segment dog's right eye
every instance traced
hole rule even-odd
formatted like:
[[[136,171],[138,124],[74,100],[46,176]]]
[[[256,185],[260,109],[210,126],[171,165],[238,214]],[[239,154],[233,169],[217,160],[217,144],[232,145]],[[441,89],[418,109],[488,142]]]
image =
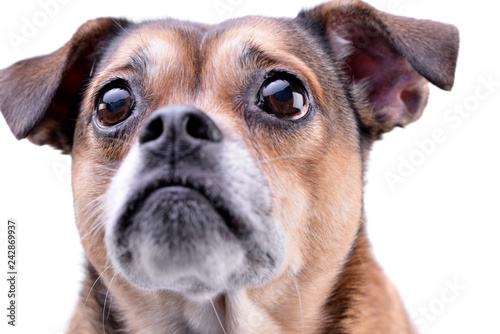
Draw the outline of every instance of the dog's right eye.
[[[98,100],[96,117],[99,124],[103,127],[108,127],[113,126],[123,121],[131,115],[134,104],[134,100],[133,96],[128,88],[119,86],[115,86],[105,91]]]

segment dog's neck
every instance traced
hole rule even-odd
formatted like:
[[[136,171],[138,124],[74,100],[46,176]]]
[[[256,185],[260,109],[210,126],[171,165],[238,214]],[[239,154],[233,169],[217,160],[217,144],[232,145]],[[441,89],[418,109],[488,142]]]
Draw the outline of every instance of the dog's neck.
[[[225,333],[299,333],[349,333],[368,332],[375,329],[385,332],[413,333],[396,291],[374,261],[364,231],[362,231],[344,267],[320,275],[304,267],[297,276],[286,275],[264,286],[244,291],[228,293],[204,302],[194,302],[173,293],[131,293],[130,286],[123,284],[116,277],[109,288],[105,278],[100,279],[96,270],[89,263],[87,280],[69,333],[92,333],[96,332],[115,333]],[[379,305],[384,305],[386,313],[379,313]],[[127,299],[117,299],[121,295],[134,296]],[[363,316],[362,325],[355,320]],[[345,332],[344,328],[350,328],[349,332]]]

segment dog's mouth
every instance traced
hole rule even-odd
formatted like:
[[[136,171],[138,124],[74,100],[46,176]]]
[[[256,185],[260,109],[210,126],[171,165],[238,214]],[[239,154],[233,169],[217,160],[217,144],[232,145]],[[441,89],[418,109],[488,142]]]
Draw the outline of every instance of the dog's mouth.
[[[245,238],[250,231],[241,217],[228,206],[219,189],[215,185],[210,186],[206,183],[213,183],[208,179],[203,179],[199,180],[193,179],[189,180],[180,178],[172,179],[158,178],[150,181],[135,191],[134,195],[130,198],[120,219],[118,224],[124,230],[128,229],[134,220],[138,219],[141,212],[148,211],[155,208],[160,211],[165,210],[161,203],[169,202],[173,205],[183,206],[187,202],[177,201],[179,199],[183,199],[190,202],[192,205],[196,203],[200,206],[209,211],[213,211],[220,219],[229,232],[235,237],[239,239]],[[192,215],[189,220],[199,220],[206,216],[207,210],[204,215],[197,216]],[[168,225],[168,217],[155,217],[159,220]],[[219,219],[213,219],[213,223],[219,223]],[[155,212],[161,216],[162,212]]]

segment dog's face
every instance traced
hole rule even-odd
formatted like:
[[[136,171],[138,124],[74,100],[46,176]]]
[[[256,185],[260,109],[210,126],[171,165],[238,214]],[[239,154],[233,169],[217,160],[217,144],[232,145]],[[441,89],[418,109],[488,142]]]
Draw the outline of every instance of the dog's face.
[[[244,18],[213,26],[167,20],[136,24],[121,20],[103,19],[86,22],[69,43],[49,56],[21,62],[1,72],[0,107],[17,138],[29,137],[34,143],[54,145],[73,156],[73,186],[76,221],[88,259],[108,282],[116,278],[115,289],[171,290],[192,298],[205,298],[227,291],[283,284],[283,278],[304,276],[327,287],[346,261],[362,227],[362,173],[370,143],[395,126],[403,126],[419,118],[427,100],[427,80],[447,90],[452,87],[458,42],[456,29],[446,25],[391,16],[356,1],[332,2],[291,19]],[[267,298],[280,293],[277,287]]]
[[[290,21],[256,18],[239,20],[215,27],[169,21],[125,27],[127,33],[107,45],[86,92],[76,126],[73,150],[73,174],[75,209],[82,221],[77,222],[82,236],[100,225],[83,243],[94,264],[105,267],[109,258],[114,270],[139,287],[153,290],[168,289],[194,295],[213,294],[261,284],[280,272],[297,271],[312,257],[318,257],[317,265],[331,267],[343,261],[358,231],[362,204],[362,161],[356,118],[341,87],[341,80],[334,66],[322,60],[327,54],[308,33],[296,29],[298,35],[291,42],[288,36],[294,27]],[[89,219],[88,211],[94,213],[97,219]],[[319,254],[332,254],[323,261]]]

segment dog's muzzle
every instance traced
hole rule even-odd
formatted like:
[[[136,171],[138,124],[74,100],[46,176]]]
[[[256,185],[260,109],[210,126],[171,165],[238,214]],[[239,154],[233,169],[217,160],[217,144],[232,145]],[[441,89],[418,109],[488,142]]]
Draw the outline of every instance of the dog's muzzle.
[[[139,287],[153,290],[162,289],[176,290],[195,296],[212,295],[223,291],[261,284],[271,277],[277,270],[284,256],[285,244],[282,229],[272,219],[272,203],[268,183],[241,141],[227,140],[219,127],[207,114],[191,106],[168,106],[155,111],[149,118],[141,130],[138,143],[134,145],[113,179],[107,198],[109,216],[106,227],[106,244],[112,263],[123,276]]]

